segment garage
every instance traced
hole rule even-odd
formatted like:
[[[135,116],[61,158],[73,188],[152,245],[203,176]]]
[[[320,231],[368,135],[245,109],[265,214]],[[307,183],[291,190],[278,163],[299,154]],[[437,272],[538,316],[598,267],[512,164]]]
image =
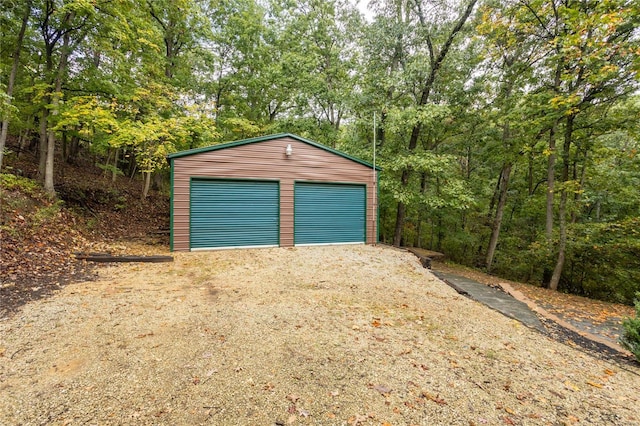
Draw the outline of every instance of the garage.
[[[377,185],[379,168],[367,162],[310,140],[291,134],[276,134],[173,153],[167,157],[171,167],[171,215],[170,242],[172,251],[191,251],[217,249],[328,244],[376,244],[378,236]]]
[[[279,220],[278,215],[279,207],[278,182],[228,180],[206,179],[193,179],[191,189],[191,222],[190,238],[192,250],[232,247],[259,247],[278,246],[279,236]]]
[[[365,232],[365,217],[366,211],[365,186],[359,185],[296,182],[294,195],[295,213],[294,231],[295,235],[295,245],[326,244],[364,243],[366,237]]]

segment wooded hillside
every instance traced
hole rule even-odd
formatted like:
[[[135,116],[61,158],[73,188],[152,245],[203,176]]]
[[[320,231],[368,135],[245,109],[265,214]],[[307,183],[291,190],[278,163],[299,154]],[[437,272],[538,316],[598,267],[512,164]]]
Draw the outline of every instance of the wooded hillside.
[[[38,178],[51,198],[65,191],[55,176],[61,164],[95,163],[115,180],[120,175],[142,180],[140,198],[145,198],[154,180],[158,187],[167,177],[167,153],[271,133],[292,132],[372,162],[375,140],[378,165],[383,168],[380,183],[381,241],[442,251],[451,259],[510,277],[584,295],[629,303],[640,288],[640,95],[640,3],[632,0],[451,0],[371,0],[366,16],[349,0],[305,0],[293,2],[263,0],[4,0],[0,15],[0,111],[3,117],[0,141],[2,173],[19,173],[8,166],[25,154],[38,156]]]

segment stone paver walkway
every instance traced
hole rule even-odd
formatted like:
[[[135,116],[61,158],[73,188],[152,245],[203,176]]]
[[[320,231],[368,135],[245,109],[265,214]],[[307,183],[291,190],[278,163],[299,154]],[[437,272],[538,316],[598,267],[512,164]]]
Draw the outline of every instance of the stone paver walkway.
[[[587,326],[574,324],[549,312],[526,297],[526,296],[505,283],[501,283],[501,288],[496,288],[483,284],[471,279],[447,272],[431,270],[433,274],[459,292],[487,306],[521,322],[525,325],[544,333],[548,331],[540,319],[541,316],[546,320],[552,321],[558,325],[574,333],[599,345],[603,345],[627,358],[632,355],[620,346],[614,339],[597,334],[593,334],[592,329]]]
[[[500,312],[509,317],[516,319],[531,328],[544,332],[545,328],[535,313],[531,310],[527,304],[516,299],[510,295],[499,289],[488,286],[467,278],[444,272],[438,271],[432,271],[433,274],[459,292]]]

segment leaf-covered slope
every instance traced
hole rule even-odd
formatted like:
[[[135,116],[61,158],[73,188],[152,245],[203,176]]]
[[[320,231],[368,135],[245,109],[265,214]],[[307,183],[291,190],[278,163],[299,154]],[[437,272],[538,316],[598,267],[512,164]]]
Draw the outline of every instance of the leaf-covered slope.
[[[0,204],[1,208],[0,231],[0,295],[1,300],[0,315],[28,301],[49,293],[57,288],[70,278],[84,272],[85,266],[74,260],[73,253],[85,245],[88,241],[76,227],[77,219],[71,212],[62,207],[62,202],[49,199],[33,180],[6,173],[0,176]]]
[[[0,287],[0,317],[29,301],[50,293],[72,280],[91,278],[90,265],[75,259],[75,252],[102,250],[103,242],[158,237],[157,231],[168,229],[169,214],[168,197],[157,191],[152,192],[147,200],[140,201],[142,182],[120,177],[114,182],[99,169],[85,164],[81,166],[66,165],[61,171],[56,188],[59,199],[50,199],[35,179],[37,166],[24,156],[19,161],[12,159],[0,175]]]

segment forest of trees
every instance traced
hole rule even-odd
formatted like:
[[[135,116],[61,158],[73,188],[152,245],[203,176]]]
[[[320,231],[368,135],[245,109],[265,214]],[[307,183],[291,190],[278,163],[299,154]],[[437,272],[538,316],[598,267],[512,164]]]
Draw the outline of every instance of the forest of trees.
[[[90,157],[107,173],[142,177],[145,196],[153,177],[167,177],[167,153],[276,132],[295,133],[371,162],[375,139],[378,165],[383,169],[380,180],[380,240],[396,245],[417,246],[444,252],[450,259],[509,277],[579,294],[630,303],[640,285],[640,3],[635,0],[370,0],[366,16],[348,0],[0,0],[0,112],[2,116],[0,156],[35,154],[39,160],[39,177],[45,189],[55,197],[54,171],[62,163]]]

